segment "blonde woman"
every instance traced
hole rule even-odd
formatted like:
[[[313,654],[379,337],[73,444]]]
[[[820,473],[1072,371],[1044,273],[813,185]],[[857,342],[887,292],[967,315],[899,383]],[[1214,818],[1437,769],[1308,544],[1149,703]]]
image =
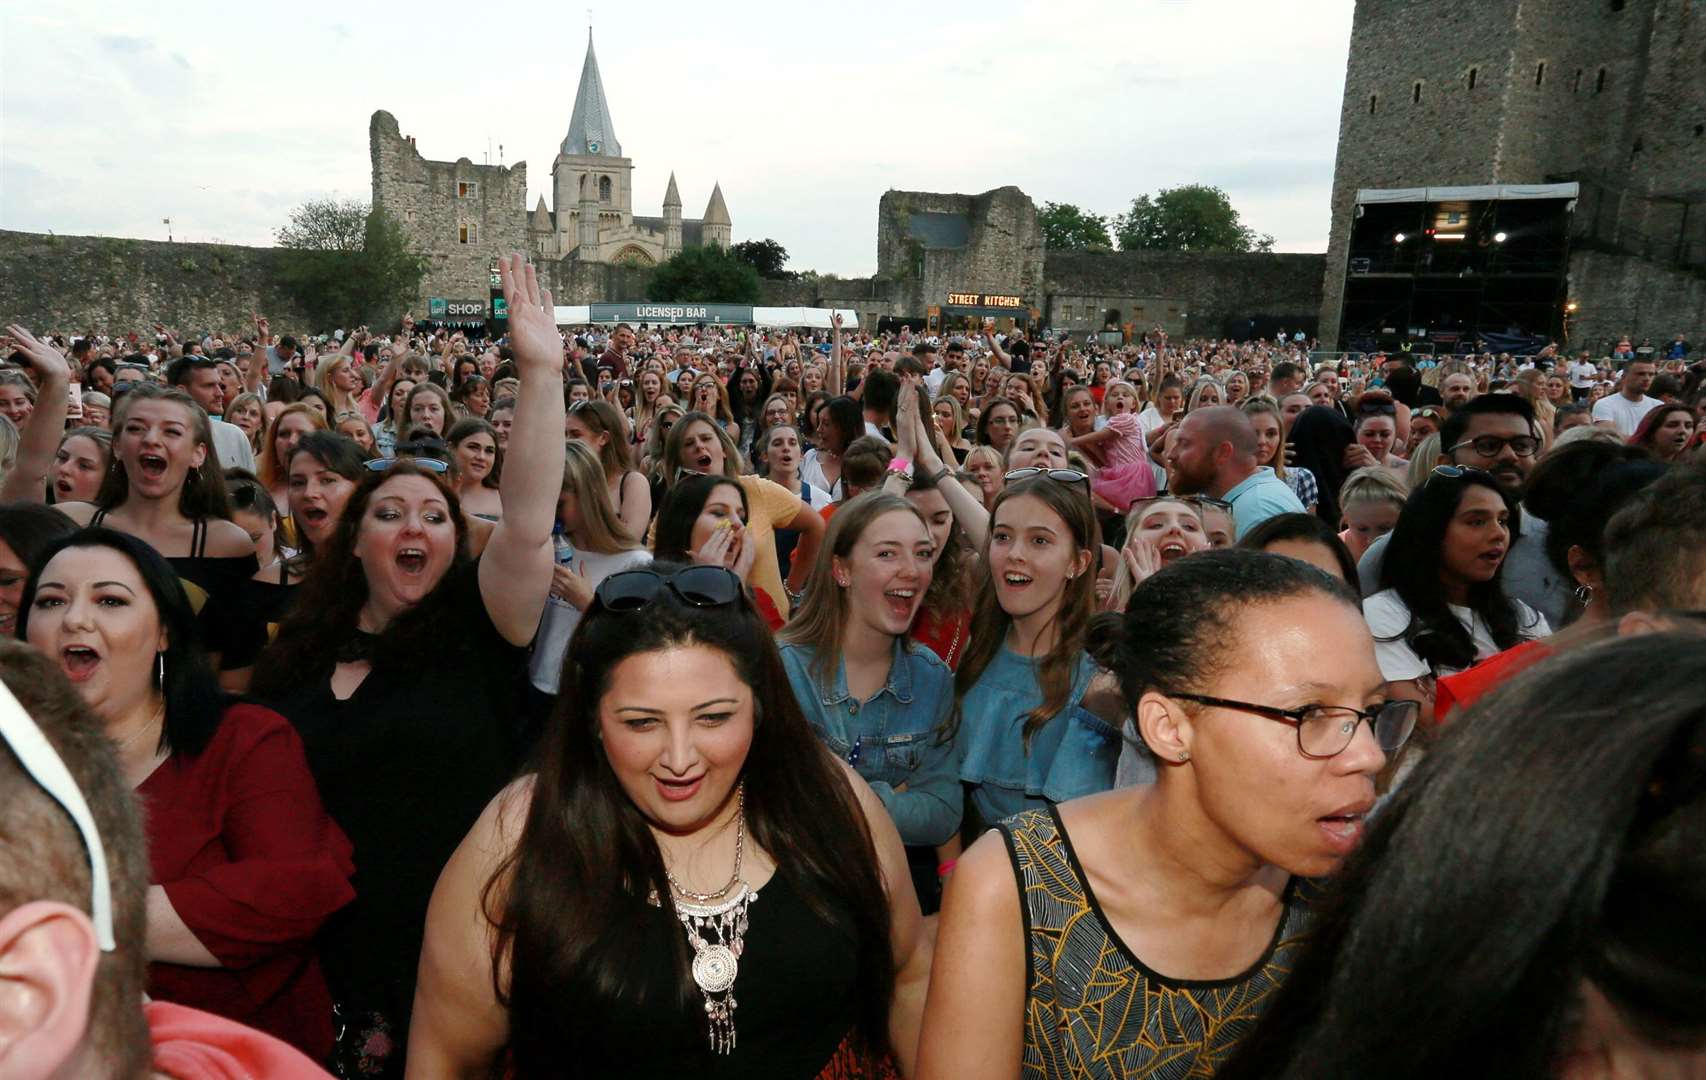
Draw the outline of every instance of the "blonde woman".
[[[1440,437],[1439,433],[1433,433],[1418,442],[1413,452],[1407,468],[1406,483],[1407,490],[1413,490],[1425,484],[1434,467],[1438,464],[1441,456]]]
[[[1340,491],[1339,502],[1342,517],[1340,538],[1358,561],[1372,544],[1394,528],[1408,496],[1408,488],[1389,470],[1376,465],[1355,470],[1346,479]]]
[[[1544,447],[1550,443],[1557,408],[1547,396],[1545,374],[1535,368],[1517,372],[1512,388],[1517,394],[1529,402],[1535,413],[1536,424]]]
[[[987,510],[991,508],[1003,485],[1005,465],[1001,452],[987,445],[978,445],[969,451],[964,462],[964,469],[977,481],[976,495]]]
[[[360,394],[363,389],[362,381],[351,356],[343,353],[335,353],[321,362],[315,377],[315,387],[327,400],[331,417],[344,413],[361,411]]]
[[[530,663],[530,681],[538,693],[555,697],[568,644],[599,583],[611,574],[649,564],[651,555],[618,516],[610,500],[604,467],[597,453],[585,442],[573,439],[565,445],[565,467],[557,511],[557,560],[547,604]]]
[[[687,411],[681,406],[672,402],[660,405],[652,421],[643,434],[641,471],[654,482],[660,479],[659,469],[662,459],[664,442],[670,430]]]
[[[1278,404],[1270,397],[1263,395],[1247,399],[1241,406],[1242,410],[1251,421],[1257,435],[1256,465],[1271,467],[1278,479],[1285,481],[1308,512],[1314,513],[1319,499],[1318,481],[1310,469],[1300,466],[1288,467],[1285,462],[1286,443],[1283,420]]]
[[[610,499],[625,527],[634,535],[642,535],[651,517],[652,505],[651,489],[645,477],[633,464],[633,450],[626,419],[617,406],[605,401],[590,400],[576,403],[567,412],[566,434],[569,439],[584,442],[595,451],[604,467]]]
[[[943,395],[934,400],[931,408],[936,429],[943,437],[958,463],[963,463],[973,446],[964,436],[966,424],[959,402],[953,397]]]
[[[251,451],[256,454],[258,460],[266,425],[265,414],[265,404],[257,393],[242,393],[232,400],[226,408],[224,419],[244,432],[249,441]]]

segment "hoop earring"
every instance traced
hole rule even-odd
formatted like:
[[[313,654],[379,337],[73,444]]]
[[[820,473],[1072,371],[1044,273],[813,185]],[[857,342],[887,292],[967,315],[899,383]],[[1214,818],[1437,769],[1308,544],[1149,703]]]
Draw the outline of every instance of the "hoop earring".
[[[1574,595],[1576,599],[1584,608],[1590,605],[1593,599],[1595,590],[1591,585],[1583,584],[1578,586],[1574,591]]]
[[[165,673],[164,656],[163,652],[157,652],[157,688],[163,692],[165,679]]]

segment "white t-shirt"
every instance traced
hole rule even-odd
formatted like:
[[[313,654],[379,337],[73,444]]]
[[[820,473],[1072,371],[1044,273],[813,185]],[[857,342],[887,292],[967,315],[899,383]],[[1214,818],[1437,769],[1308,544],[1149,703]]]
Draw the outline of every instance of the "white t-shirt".
[[[1432,669],[1402,637],[1411,620],[1411,612],[1394,589],[1387,589],[1365,599],[1363,603],[1365,618],[1375,639],[1376,656],[1384,678],[1390,681],[1410,680],[1431,674],[1443,677],[1462,669],[1452,668]],[[1476,661],[1481,661],[1501,650],[1483,619],[1469,608],[1450,604],[1450,610],[1470,633],[1476,647]],[[1550,635],[1551,629],[1544,617],[1519,600],[1512,600],[1518,610],[1519,632],[1523,638],[1540,638]]]
[[[844,490],[839,478],[834,485],[828,483],[819,459],[819,451],[814,448],[806,452],[802,459],[799,472],[802,481],[815,488],[829,493],[832,501],[842,498]]]
[[[537,689],[548,694],[557,694],[563,660],[570,640],[583,613],[567,603],[547,601],[529,665],[530,680]],[[647,565],[652,561],[651,553],[643,548],[609,554],[576,551],[572,565],[583,574],[594,588],[606,577],[617,572]]]
[[[1626,438],[1633,436],[1643,418],[1653,409],[1663,404],[1659,399],[1644,395],[1638,402],[1632,402],[1621,393],[1607,395],[1594,404],[1592,415],[1595,422],[1612,421],[1618,432]]]
[[[1568,371],[1571,386],[1578,389],[1589,389],[1598,377],[1598,367],[1590,361],[1576,360],[1569,362]]]

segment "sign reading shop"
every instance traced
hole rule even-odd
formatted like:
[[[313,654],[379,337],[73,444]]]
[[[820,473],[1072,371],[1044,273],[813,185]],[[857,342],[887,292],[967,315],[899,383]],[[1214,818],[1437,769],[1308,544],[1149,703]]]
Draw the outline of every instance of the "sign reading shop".
[[[446,300],[442,298],[430,298],[428,302],[428,318],[467,318],[484,319],[487,315],[487,300]]]
[[[970,292],[949,292],[947,300],[947,307],[964,307],[1024,310],[1028,306],[1020,295],[994,294]]]

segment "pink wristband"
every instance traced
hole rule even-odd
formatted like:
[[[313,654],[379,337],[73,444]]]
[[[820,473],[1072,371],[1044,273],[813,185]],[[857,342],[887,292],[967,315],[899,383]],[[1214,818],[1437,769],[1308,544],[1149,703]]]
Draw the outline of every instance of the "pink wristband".
[[[951,859],[939,864],[937,868],[938,878],[944,878],[953,871],[957,863],[957,859]]]

